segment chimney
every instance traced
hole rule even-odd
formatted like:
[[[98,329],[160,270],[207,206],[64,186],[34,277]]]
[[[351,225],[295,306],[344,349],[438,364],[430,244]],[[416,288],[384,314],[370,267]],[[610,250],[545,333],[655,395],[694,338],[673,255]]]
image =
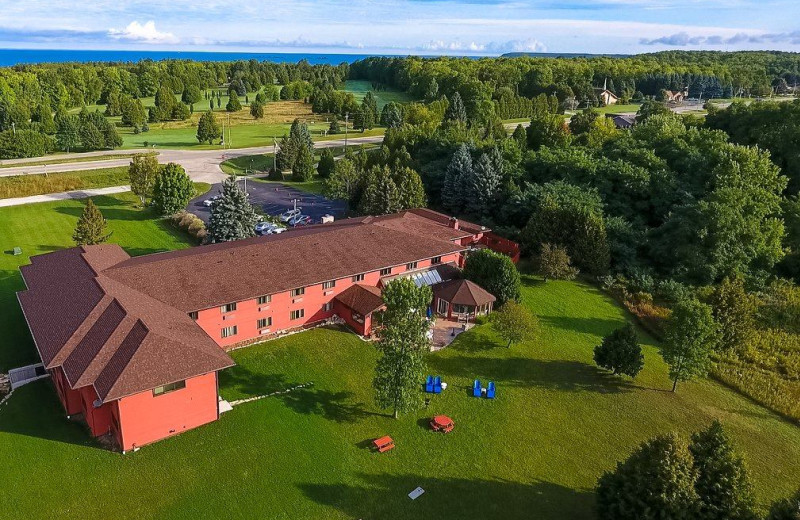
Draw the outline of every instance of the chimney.
[[[457,218],[453,217],[451,217],[449,221],[449,227],[453,228],[455,230],[459,230],[459,222]]]

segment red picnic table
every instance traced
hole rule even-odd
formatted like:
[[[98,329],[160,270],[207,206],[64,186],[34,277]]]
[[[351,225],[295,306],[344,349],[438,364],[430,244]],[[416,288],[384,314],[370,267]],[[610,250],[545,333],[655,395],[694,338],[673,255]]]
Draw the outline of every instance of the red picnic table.
[[[434,431],[441,431],[445,433],[449,433],[454,427],[454,423],[452,419],[445,415],[438,415],[432,418],[430,425]]]
[[[390,450],[396,448],[393,439],[389,436],[383,436],[373,441],[373,445],[376,447],[378,452],[382,453]]]

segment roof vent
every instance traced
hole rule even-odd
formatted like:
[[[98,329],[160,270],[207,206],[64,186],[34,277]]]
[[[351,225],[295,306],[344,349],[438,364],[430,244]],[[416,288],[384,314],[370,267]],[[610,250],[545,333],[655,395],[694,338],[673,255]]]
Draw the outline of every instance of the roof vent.
[[[455,230],[459,230],[459,222],[457,218],[453,217],[451,217],[448,225]]]

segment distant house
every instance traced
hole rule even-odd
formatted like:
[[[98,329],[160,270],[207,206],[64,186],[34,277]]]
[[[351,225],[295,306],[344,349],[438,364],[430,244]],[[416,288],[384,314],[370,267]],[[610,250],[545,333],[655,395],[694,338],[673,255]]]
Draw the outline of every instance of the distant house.
[[[607,117],[611,118],[618,129],[625,129],[630,128],[635,125],[636,121],[636,114],[608,114]]]
[[[607,89],[596,89],[598,98],[604,106],[609,106],[617,104],[619,98],[614,93]]]
[[[688,87],[681,91],[677,91],[665,90],[664,93],[666,102],[680,103],[689,97]]]
[[[473,283],[456,279],[469,251],[484,246],[518,259],[519,245],[492,234],[489,229],[422,208],[389,215],[349,219],[292,230],[285,233],[132,258],[116,244],[77,247],[31,257],[31,264],[20,268],[26,287],[17,296],[45,369],[49,372],[67,415],[84,418],[93,436],[108,436],[125,452],[216,420],[219,416],[218,372],[235,364],[225,350],[335,319],[344,321],[359,334],[369,336],[373,331],[373,315],[383,310],[382,288],[394,278],[409,277],[416,285],[432,287],[431,312],[450,319],[469,320],[491,312],[495,297]]]

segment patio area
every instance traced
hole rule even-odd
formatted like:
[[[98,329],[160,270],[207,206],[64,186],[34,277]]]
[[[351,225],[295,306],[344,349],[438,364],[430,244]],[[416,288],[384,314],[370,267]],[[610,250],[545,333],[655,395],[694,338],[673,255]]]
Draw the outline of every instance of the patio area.
[[[466,323],[453,320],[449,320],[437,318],[433,328],[432,351],[437,351],[447,346],[460,334],[473,327],[475,323]]]

